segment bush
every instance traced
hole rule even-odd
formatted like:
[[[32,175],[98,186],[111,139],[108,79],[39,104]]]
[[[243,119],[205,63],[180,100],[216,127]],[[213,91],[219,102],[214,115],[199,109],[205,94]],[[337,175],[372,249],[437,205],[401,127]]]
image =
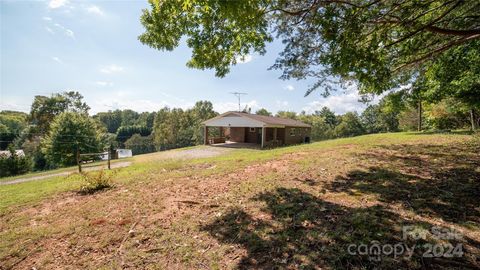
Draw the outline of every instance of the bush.
[[[112,179],[114,175],[113,173],[108,173],[104,170],[102,169],[101,171],[95,172],[86,173],[84,172],[80,173],[81,177],[84,182],[81,187],[80,189],[80,193],[85,194],[90,194],[95,192],[101,190],[112,187]]]
[[[15,152],[12,147],[10,150],[10,155],[6,155],[0,156],[0,177],[4,177],[17,175],[22,174],[29,172],[32,168],[32,163],[31,159],[24,156],[17,156]]]

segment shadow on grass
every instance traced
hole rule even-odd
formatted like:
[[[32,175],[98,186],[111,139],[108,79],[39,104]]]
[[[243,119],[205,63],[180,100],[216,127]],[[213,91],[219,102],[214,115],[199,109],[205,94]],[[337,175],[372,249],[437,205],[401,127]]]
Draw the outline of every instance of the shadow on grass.
[[[476,172],[471,169],[459,168],[446,169],[445,171],[439,174],[435,174],[433,178],[423,178],[415,175],[395,172],[377,167],[371,167],[366,171],[357,170],[349,172],[346,177],[338,177],[327,189],[337,192],[345,192],[351,194],[358,192],[373,194],[378,195],[380,201],[387,203],[401,203],[407,209],[413,210],[416,213],[428,217],[438,217],[453,223],[474,222],[480,224],[480,211],[479,207],[480,195],[480,173]]]
[[[409,134],[419,135],[423,135],[442,134],[463,135],[470,135],[475,133],[474,131],[468,130],[425,130],[427,131],[417,132],[409,132]]]
[[[380,201],[387,203],[401,203],[404,207],[424,216],[441,218],[454,223],[472,222],[480,224],[480,169],[480,150],[477,146],[471,147],[464,145],[450,146],[447,152],[445,147],[432,145],[399,145],[395,146],[382,147],[383,152],[371,152],[363,155],[363,159],[380,165],[370,166],[364,170],[352,170],[344,176],[339,176],[325,188],[335,192],[345,192],[351,194],[359,191],[363,193],[374,194],[378,196]],[[381,164],[389,164],[388,168]]]
[[[266,206],[260,210],[270,218],[259,219],[238,208],[234,208],[224,215],[202,228],[225,244],[239,244],[248,251],[247,255],[241,258],[237,265],[237,269],[277,269],[281,268],[296,269],[307,269],[332,268],[339,269],[370,269],[374,268],[385,269],[437,268],[459,267],[475,269],[476,265],[465,257],[451,258],[423,258],[422,256],[426,251],[426,240],[416,240],[409,238],[403,239],[402,226],[414,225],[429,229],[432,225],[427,223],[413,224],[378,205],[364,208],[350,208],[324,201],[310,194],[297,189],[280,188],[273,192],[262,193],[252,199]],[[385,253],[381,254],[375,251],[363,253],[362,244],[369,248],[375,245],[394,247],[398,250],[397,255]],[[467,239],[472,243],[480,248],[480,243]],[[455,239],[450,244],[456,245]]]
[[[406,220],[396,213],[393,204],[402,204],[404,208],[424,217],[440,218],[459,225],[474,224],[474,228],[480,228],[480,170],[480,156],[477,148],[463,145],[453,146],[446,151],[445,147],[430,145],[401,145],[384,147],[363,155],[366,170],[353,170],[342,176],[338,176],[324,187],[331,192],[343,192],[354,195],[359,193],[376,195],[380,201],[378,205],[366,207],[350,207],[326,201],[308,192],[294,188],[279,188],[271,192],[260,193],[252,198],[261,208],[261,213],[254,215],[243,209],[235,208],[201,228],[223,243],[230,245],[236,244],[248,251],[235,266],[240,269],[317,269],[321,268],[350,269],[479,269],[480,243],[463,235],[459,238],[441,239],[431,236],[434,223]],[[359,250],[361,244],[371,248],[375,245],[403,247],[404,252],[396,255],[371,251]],[[410,237],[404,238],[403,229],[411,225],[428,231],[426,238],[418,239]],[[429,258],[429,244],[441,245],[442,252]],[[460,253],[448,254],[448,249],[460,246]],[[306,188],[319,181],[309,180],[304,183]]]

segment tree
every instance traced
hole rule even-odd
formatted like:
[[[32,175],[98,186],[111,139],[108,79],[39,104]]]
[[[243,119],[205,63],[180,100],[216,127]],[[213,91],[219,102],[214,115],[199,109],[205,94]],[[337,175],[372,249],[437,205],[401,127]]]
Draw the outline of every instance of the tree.
[[[121,111],[121,117],[122,121],[121,126],[131,126],[136,125],[138,119],[140,115],[136,112],[132,110],[128,109]]]
[[[8,150],[9,150],[9,154],[0,154],[0,177],[13,176],[13,175],[22,174],[30,171],[32,167],[32,163],[31,159],[25,156],[21,156],[17,155],[13,147],[10,146]]]
[[[313,77],[316,81],[306,94],[322,86],[326,95],[333,89],[332,82],[356,81],[363,93],[380,93],[406,83],[421,70],[436,62],[435,58],[456,48],[480,38],[480,29],[478,25],[479,1],[450,0],[413,1],[409,0],[388,1],[366,0],[314,0],[298,1],[283,0],[261,1],[198,1],[150,0],[151,8],[144,10],[140,20],[146,31],[138,37],[142,43],[159,50],[174,50],[183,38],[192,50],[192,57],[186,65],[194,68],[203,69],[214,68],[217,76],[223,77],[229,72],[230,66],[234,65],[246,55],[252,53],[264,54],[268,43],[277,35],[285,46],[272,68],[283,70],[282,79]]]
[[[265,109],[266,108],[262,108],[258,110],[257,110],[255,114],[260,115],[268,116],[272,116],[272,113]]]
[[[381,131],[380,120],[380,109],[378,105],[370,105],[362,112],[361,116],[361,120],[362,124],[364,126],[366,134],[377,133]]]
[[[61,93],[53,94],[49,97],[43,96],[35,96],[34,100],[31,106],[30,116],[30,120],[37,128],[37,133],[44,135],[49,129],[50,124],[56,116],[64,112],[74,112],[87,114],[90,108],[83,100],[83,96],[78,92],[71,91]]]
[[[142,112],[139,116],[136,122],[136,125],[145,126],[150,129],[154,128],[153,127],[155,115],[157,113],[153,112]]]
[[[348,137],[361,135],[365,133],[365,129],[362,125],[357,113],[348,112],[341,117],[341,121],[339,125],[335,127],[334,132],[337,137]]]
[[[276,117],[286,118],[293,119],[297,119],[297,115],[296,112],[290,111],[278,111],[276,115]]]
[[[193,139],[195,144],[203,144],[204,140],[204,134],[202,126],[202,122],[203,122],[218,115],[218,113],[213,110],[213,104],[209,101],[197,101],[194,106],[190,111],[191,116],[193,123],[193,135],[192,139]]]
[[[426,95],[430,100],[437,101],[445,98],[452,97],[462,102],[470,107],[470,113],[471,129],[475,131],[475,112],[480,110],[480,40],[476,40],[450,50],[439,57],[436,62],[427,69],[426,74],[426,83],[428,87]]]
[[[22,112],[10,111],[0,111],[0,150],[4,150],[7,149],[8,145],[14,143],[14,139],[19,136],[23,129],[25,129],[27,125],[27,114]]]
[[[117,133],[116,140],[122,144],[135,134],[139,134],[142,136],[147,136],[151,134],[152,130],[145,126],[141,126],[134,125],[130,126],[121,126],[117,131]]]
[[[97,113],[94,117],[100,121],[106,127],[108,132],[111,133],[116,133],[119,127],[121,126],[122,122],[122,113],[119,109],[114,111],[102,112]]]
[[[446,98],[435,104],[428,104],[425,108],[425,118],[430,128],[442,130],[457,129],[464,128],[468,126],[469,122],[469,109],[467,105],[460,101],[452,98]]]
[[[316,141],[329,139],[333,138],[333,129],[328,125],[323,117],[317,114],[309,115],[305,114],[307,113],[303,113],[299,115],[299,120],[312,126],[311,131],[311,137],[312,141]]]
[[[20,134],[23,129],[27,126],[27,119],[28,115],[26,113],[14,111],[1,111],[0,114],[0,124],[2,124],[8,127],[9,131],[16,135]]]
[[[193,115],[190,111],[185,111],[179,108],[170,109],[166,107],[157,112],[157,116],[155,120],[154,131],[154,140],[158,150],[163,150],[194,145],[195,143],[194,133],[195,129],[195,122],[192,116]]]
[[[412,106],[407,106],[399,115],[398,117],[399,121],[399,126],[400,130],[405,131],[411,131],[418,130],[418,125],[419,127],[418,120],[418,113],[417,108],[416,108]]]
[[[88,153],[101,151],[103,146],[100,143],[100,136],[102,135],[97,132],[98,127],[93,119],[89,118],[86,114],[75,112],[63,112],[54,118],[47,136],[42,139],[42,152],[44,153],[49,164],[55,166],[66,166],[76,164],[76,154],[78,150],[81,153]]]
[[[2,123],[0,123],[0,150],[4,150],[7,149],[8,145],[13,142],[15,136],[14,135],[7,126]]]
[[[152,135],[146,136],[142,136],[139,134],[134,134],[133,136],[128,139],[125,143],[125,147],[132,150],[133,155],[135,155],[154,152],[155,150],[155,146]]]
[[[332,111],[327,107],[323,107],[320,111],[317,111],[314,113],[324,118],[325,119],[325,123],[329,125],[331,127],[329,128],[334,128],[338,123],[335,113]]]

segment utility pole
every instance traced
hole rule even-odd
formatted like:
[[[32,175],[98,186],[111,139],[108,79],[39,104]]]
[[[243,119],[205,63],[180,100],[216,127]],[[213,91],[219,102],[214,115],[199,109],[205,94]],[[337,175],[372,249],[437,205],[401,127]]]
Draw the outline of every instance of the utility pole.
[[[230,92],[232,93],[229,93],[234,95],[238,98],[238,102],[239,112],[241,112],[241,96],[243,95],[247,95],[247,93],[237,92]]]

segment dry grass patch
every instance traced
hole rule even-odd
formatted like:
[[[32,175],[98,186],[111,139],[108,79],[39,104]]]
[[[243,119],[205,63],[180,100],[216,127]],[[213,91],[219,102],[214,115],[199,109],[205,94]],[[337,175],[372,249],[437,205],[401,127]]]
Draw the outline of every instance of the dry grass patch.
[[[361,137],[265,151],[244,150],[234,151],[222,156],[191,160],[147,161],[122,170],[114,177],[115,188],[85,196],[72,192],[64,192],[32,205],[11,209],[2,214],[0,259],[4,268],[62,268],[67,265],[73,268],[188,269],[276,268],[295,269],[369,269],[375,267],[385,269],[412,268],[477,268],[480,251],[479,166],[479,146],[470,136],[389,134]],[[464,238],[456,242],[463,244],[465,256],[458,258],[422,258],[423,249],[416,250],[411,258],[384,256],[378,261],[365,256],[354,256],[347,252],[348,245],[376,241],[386,244],[402,243],[409,244],[437,243],[431,237],[422,242],[402,239],[402,225],[414,225],[428,228],[434,225],[458,229]]]

